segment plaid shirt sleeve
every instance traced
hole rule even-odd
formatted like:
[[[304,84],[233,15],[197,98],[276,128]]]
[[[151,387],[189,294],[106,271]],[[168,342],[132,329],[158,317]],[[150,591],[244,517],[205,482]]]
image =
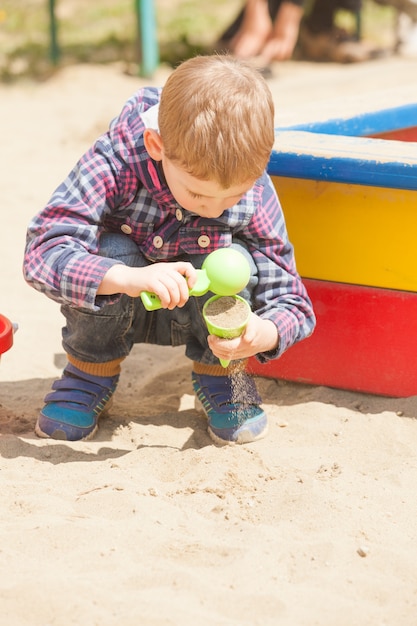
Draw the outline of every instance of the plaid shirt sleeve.
[[[127,199],[137,186],[137,181],[125,176],[123,193],[117,180],[119,164],[112,160],[96,145],[77,165],[62,184],[56,190],[46,208],[33,219],[28,227],[24,266],[25,278],[29,284],[59,302],[87,308],[99,308],[95,302],[97,289],[107,271],[115,262],[97,255],[98,247],[98,240],[104,216],[111,205],[123,197]]]
[[[297,271],[293,247],[288,238],[284,216],[273,183],[266,173],[260,181],[260,185],[254,195],[254,200],[256,208],[250,221],[243,228],[241,236],[247,243],[258,269],[258,284],[254,293],[255,311],[260,317],[273,321],[277,328],[280,339],[277,351],[256,355],[261,362],[276,358],[292,345],[307,337],[313,332],[316,321],[311,302],[304,285]]]
[[[106,216],[121,207],[130,205],[137,192],[139,181],[131,165],[135,151],[136,134],[141,123],[141,117],[131,111],[143,103],[148,106],[154,104],[155,94],[142,90],[127,102],[120,115],[112,124],[109,132],[102,136],[80,160],[65,180],[54,192],[47,206],[33,218],[28,228],[23,270],[26,282],[59,303],[97,310],[104,304],[114,301],[118,296],[96,296],[97,290],[105,274],[111,266],[120,262],[97,255],[99,238]]]

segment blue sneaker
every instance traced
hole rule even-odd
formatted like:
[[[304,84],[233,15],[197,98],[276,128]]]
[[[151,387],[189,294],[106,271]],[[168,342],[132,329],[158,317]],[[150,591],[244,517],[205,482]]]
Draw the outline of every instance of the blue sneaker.
[[[221,444],[234,443],[242,444],[252,442],[265,436],[267,429],[267,416],[259,405],[262,401],[258,393],[253,378],[245,372],[239,372],[230,376],[213,376],[202,374],[197,374],[193,372],[192,377],[193,388],[207,416],[209,424],[208,431],[214,441]]]
[[[41,437],[50,437],[54,439],[73,441],[87,439],[93,436],[98,427],[98,419],[110,406],[109,402],[116,388],[119,376],[105,377],[91,375],[83,372],[71,364],[68,364],[59,380],[55,381],[52,386],[53,391],[44,398],[46,403],[39,416],[35,429],[36,434]]]

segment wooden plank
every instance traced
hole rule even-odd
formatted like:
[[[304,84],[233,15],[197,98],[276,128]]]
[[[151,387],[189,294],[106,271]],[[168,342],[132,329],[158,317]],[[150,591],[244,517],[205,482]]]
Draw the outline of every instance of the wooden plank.
[[[369,137],[376,136],[382,133],[395,131],[399,129],[414,128],[417,117],[417,99],[412,102],[406,102],[408,98],[404,95],[400,100],[401,104],[381,109],[377,93],[372,101],[367,105],[373,107],[369,110],[363,110],[365,104],[362,100],[361,112],[342,117],[331,117],[327,116],[323,119],[278,127],[282,130],[289,130],[308,131],[321,134],[357,137]],[[414,99],[417,93],[414,87]],[[341,100],[339,108],[344,104]]]
[[[395,397],[405,397],[417,395],[417,294],[401,291],[390,290],[306,279],[305,283],[313,303],[317,318],[317,327],[312,336],[289,349],[280,359],[261,365],[253,357],[248,367],[251,372],[262,376]]]
[[[371,136],[374,138],[379,138],[381,139],[392,140],[410,142],[417,142],[417,126],[412,128],[407,128],[399,129],[391,131],[386,131]]]
[[[414,239],[417,228],[417,192],[401,189],[395,189],[303,179],[299,179],[273,176],[273,180],[283,207],[290,239],[295,248],[298,269],[301,275],[308,278],[341,282],[402,290],[417,291],[417,247]]]
[[[327,134],[289,130],[277,132],[273,149],[267,169],[271,175],[361,185],[409,190],[417,190],[417,152],[414,142],[392,141],[363,137],[343,136],[331,133]]]

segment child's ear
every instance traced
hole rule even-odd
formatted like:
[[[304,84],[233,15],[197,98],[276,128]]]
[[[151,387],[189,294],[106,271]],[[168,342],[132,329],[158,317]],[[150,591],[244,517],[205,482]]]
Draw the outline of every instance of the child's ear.
[[[150,129],[145,129],[144,134],[144,144],[147,151],[150,157],[155,160],[158,161],[162,160],[163,150],[163,143],[161,138],[159,134],[156,130]]]

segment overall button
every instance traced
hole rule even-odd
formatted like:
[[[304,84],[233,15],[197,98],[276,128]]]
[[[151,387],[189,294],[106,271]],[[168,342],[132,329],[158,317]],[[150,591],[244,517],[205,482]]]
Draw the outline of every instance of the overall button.
[[[177,221],[182,221],[183,217],[183,214],[181,209],[179,208],[177,208],[175,213]]]
[[[121,230],[124,234],[129,235],[132,233],[132,228],[127,224],[122,224],[121,226]]]
[[[158,236],[155,236],[153,240],[154,247],[158,249],[162,248],[162,247],[164,243],[162,237]]]
[[[198,245],[202,248],[207,248],[210,244],[210,239],[208,235],[201,235],[198,239]]]

